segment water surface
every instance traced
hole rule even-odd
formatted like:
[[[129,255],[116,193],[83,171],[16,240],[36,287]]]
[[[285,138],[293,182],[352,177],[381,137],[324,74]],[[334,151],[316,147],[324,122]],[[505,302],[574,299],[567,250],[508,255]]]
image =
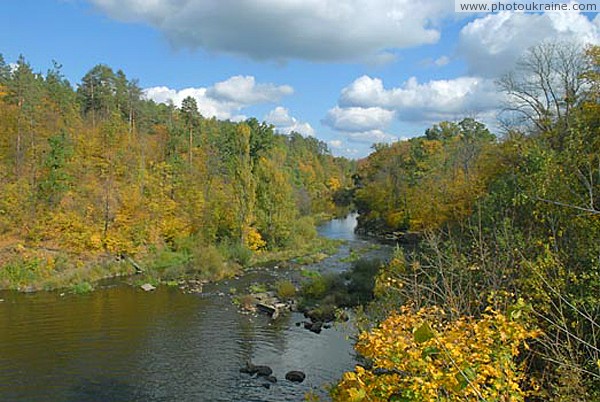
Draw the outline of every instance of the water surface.
[[[202,295],[183,294],[177,289],[162,287],[151,293],[118,283],[83,296],[56,293],[20,294],[12,292],[0,293],[0,346],[0,401],[302,401],[306,392],[312,391],[326,398],[325,384],[334,382],[355,364],[352,343],[347,337],[352,334],[352,329],[344,325],[315,334],[295,325],[304,318],[296,313],[281,318],[274,322],[265,316],[242,315],[232,304],[228,295],[232,287],[242,291],[249,283],[273,281],[275,277],[285,277],[286,273],[258,269],[239,279],[209,286]],[[345,219],[333,221],[319,229],[322,234],[334,238],[351,240],[341,251],[342,255],[366,243],[355,238],[353,233],[356,217],[352,215]],[[247,360],[271,366],[279,381],[267,390],[262,380],[238,372]],[[347,269],[348,263],[340,262],[339,255],[311,268],[326,271]],[[303,384],[290,383],[283,378],[288,370],[302,370],[308,376]]]

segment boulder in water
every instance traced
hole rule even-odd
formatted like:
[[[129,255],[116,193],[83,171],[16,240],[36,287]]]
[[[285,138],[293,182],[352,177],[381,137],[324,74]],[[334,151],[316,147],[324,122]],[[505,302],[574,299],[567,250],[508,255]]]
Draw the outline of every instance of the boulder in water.
[[[286,380],[293,382],[297,382],[300,383],[304,381],[306,377],[305,373],[304,373],[300,371],[290,371],[285,375]]]
[[[321,332],[323,325],[323,323],[319,321],[312,323],[308,329],[312,332],[318,334]]]
[[[271,368],[265,365],[255,365],[250,362],[247,362],[245,367],[240,368],[240,372],[243,373],[251,375],[255,375],[255,374],[260,377],[269,377],[271,376],[273,372]]]
[[[153,291],[157,288],[156,287],[148,283],[141,285],[141,289],[147,292],[152,291]]]
[[[267,366],[263,365],[259,365],[255,366],[257,376],[263,377],[267,377],[271,376],[273,372],[271,368]]]

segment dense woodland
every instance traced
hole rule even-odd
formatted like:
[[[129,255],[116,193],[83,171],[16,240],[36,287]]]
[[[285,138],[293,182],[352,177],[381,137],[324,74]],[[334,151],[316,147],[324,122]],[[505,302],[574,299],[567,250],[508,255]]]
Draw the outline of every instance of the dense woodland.
[[[313,137],[304,137],[296,133],[284,135],[275,132],[273,126],[251,119],[240,123],[206,118],[201,115],[193,98],[187,97],[179,108],[146,100],[136,81],[104,64],[93,67],[74,88],[63,76],[59,64],[44,74],[37,73],[22,56],[11,66],[0,57],[0,277],[0,288],[53,287],[71,285],[109,275],[130,272],[131,265],[114,263],[119,259],[148,263],[158,277],[172,279],[190,269],[207,278],[223,276],[248,263],[257,255],[292,250],[300,253],[317,241],[313,218],[319,214],[334,214],[332,195],[348,185],[355,162],[331,156],[325,144]]]
[[[367,358],[365,365],[345,375],[333,396],[340,401],[600,401],[600,48],[583,50],[571,44],[554,43],[531,48],[511,72],[498,81],[498,90],[506,94],[502,123],[505,130],[495,137],[484,125],[471,118],[437,124],[420,137],[389,145],[378,145],[374,153],[361,162],[355,179],[361,231],[394,234],[410,231],[421,233],[421,242],[397,255],[377,276],[374,301],[367,309],[371,323],[380,323],[361,334],[356,349]]]

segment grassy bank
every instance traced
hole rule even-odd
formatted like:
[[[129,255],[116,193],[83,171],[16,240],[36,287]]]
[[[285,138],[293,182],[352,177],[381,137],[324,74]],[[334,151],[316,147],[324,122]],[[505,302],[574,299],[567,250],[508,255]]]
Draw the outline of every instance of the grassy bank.
[[[44,290],[69,289],[76,293],[82,293],[93,289],[93,284],[103,279],[135,274],[135,268],[129,263],[123,260],[117,260],[114,256],[70,253],[64,250],[25,246],[19,242],[2,249],[0,253],[0,290],[14,290],[27,292]]]
[[[282,249],[252,251],[238,244],[224,243],[217,245],[203,245],[190,238],[173,248],[150,248],[147,253],[132,258],[105,254],[99,255],[80,253],[70,253],[63,250],[29,246],[17,243],[4,247],[0,253],[0,290],[32,291],[64,289],[77,293],[91,292],[99,281],[110,278],[136,275],[136,269],[133,264],[137,264],[143,271],[135,282],[147,282],[156,284],[191,278],[212,281],[220,280],[241,273],[247,267],[291,262],[297,264],[307,264],[317,262],[336,252],[342,242],[315,236]]]

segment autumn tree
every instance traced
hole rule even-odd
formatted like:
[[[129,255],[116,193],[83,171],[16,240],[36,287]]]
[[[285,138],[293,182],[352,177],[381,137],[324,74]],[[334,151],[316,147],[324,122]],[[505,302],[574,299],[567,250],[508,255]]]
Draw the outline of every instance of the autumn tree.
[[[566,127],[570,124],[572,112],[582,100],[581,96],[584,88],[584,80],[582,75],[585,67],[584,53],[581,47],[575,43],[561,42],[545,42],[529,49],[516,65],[515,69],[498,80],[497,84],[502,92],[506,94],[508,98],[504,111],[517,117],[517,121],[535,127],[536,131],[545,132],[551,131],[557,124],[562,127]]]

